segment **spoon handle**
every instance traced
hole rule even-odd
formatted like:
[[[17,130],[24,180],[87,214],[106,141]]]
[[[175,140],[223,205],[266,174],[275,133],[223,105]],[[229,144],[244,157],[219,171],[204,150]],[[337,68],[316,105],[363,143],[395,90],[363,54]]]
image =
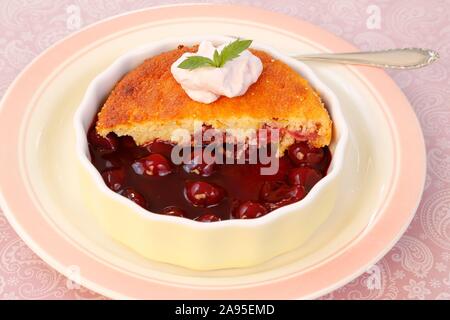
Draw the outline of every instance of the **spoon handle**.
[[[439,59],[439,54],[433,50],[418,48],[406,48],[402,49],[392,49],[380,51],[359,52],[322,54],[307,54],[294,56],[295,59],[306,61],[318,61],[336,63],[351,64],[364,65],[387,68],[402,69],[410,69],[423,67],[428,65]]]

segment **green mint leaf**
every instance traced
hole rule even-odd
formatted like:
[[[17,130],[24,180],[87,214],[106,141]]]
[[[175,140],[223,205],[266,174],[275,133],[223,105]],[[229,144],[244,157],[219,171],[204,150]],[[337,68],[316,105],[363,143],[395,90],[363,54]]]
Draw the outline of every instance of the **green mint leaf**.
[[[222,66],[221,65],[221,57],[217,50],[217,48],[214,52],[213,58],[215,66],[218,67]]]
[[[242,52],[249,48],[252,42],[252,40],[242,40],[238,39],[224,47],[220,54],[220,58],[221,62],[219,66],[221,67],[227,62],[238,57]]]
[[[184,69],[192,70],[198,68],[206,66],[211,66],[215,67],[216,66],[214,61],[206,57],[200,56],[193,56],[189,57],[178,65],[179,68]]]
[[[200,56],[193,56],[189,57],[178,65],[179,68],[191,70],[207,66],[217,67],[219,68],[224,66],[226,62],[236,58],[245,50],[251,46],[252,40],[243,40],[237,39],[224,47],[220,53],[216,49],[214,52],[213,58],[212,60],[206,57]]]

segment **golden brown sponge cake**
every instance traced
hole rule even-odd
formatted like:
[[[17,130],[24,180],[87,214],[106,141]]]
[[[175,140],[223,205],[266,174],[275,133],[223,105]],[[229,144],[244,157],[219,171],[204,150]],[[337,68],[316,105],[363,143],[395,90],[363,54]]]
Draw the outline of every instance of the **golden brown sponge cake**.
[[[259,50],[250,50],[263,62],[263,71],[257,82],[253,84],[243,96],[228,98],[223,96],[211,104],[205,104],[191,100],[170,72],[171,65],[185,52],[195,52],[197,47],[179,46],[177,49],[163,53],[148,59],[124,76],[115,86],[98,114],[97,130],[100,135],[105,136],[112,131],[120,136],[131,135],[139,146],[157,139],[171,141],[173,130],[181,128],[193,131],[195,120],[219,130],[226,130],[227,128],[252,129],[256,130],[267,126],[280,129],[280,152],[296,141],[308,141],[313,147],[321,147],[330,144],[332,129],[332,123],[330,117],[319,96],[303,77],[284,63]]]

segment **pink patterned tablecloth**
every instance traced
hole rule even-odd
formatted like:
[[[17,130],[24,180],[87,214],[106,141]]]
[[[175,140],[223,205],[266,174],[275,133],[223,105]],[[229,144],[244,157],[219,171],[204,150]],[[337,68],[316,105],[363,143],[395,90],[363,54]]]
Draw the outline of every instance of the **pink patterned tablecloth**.
[[[390,74],[410,100],[420,120],[425,137],[428,155],[428,170],[424,195],[415,218],[405,234],[396,245],[377,265],[381,275],[381,287],[369,290],[367,284],[368,274],[363,275],[345,286],[327,295],[323,299],[450,299],[450,1],[446,0],[362,0],[306,0],[247,0],[243,1],[205,1],[221,3],[236,3],[256,6],[279,12],[312,22],[353,43],[361,49],[376,49],[396,47],[428,47],[438,50],[441,55],[440,61],[428,68],[410,71],[391,71]],[[186,1],[65,0],[61,1],[37,0],[0,0],[0,97],[21,70],[37,55],[55,42],[82,27],[107,17],[128,11],[157,5],[190,2]],[[104,297],[85,289],[68,286],[66,278],[50,267],[33,253],[16,234],[0,211],[0,299],[100,299]]]

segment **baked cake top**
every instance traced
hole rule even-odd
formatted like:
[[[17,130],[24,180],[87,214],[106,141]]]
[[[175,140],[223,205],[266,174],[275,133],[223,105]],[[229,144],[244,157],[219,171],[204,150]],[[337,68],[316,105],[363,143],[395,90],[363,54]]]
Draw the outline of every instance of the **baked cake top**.
[[[266,124],[307,132],[313,145],[318,147],[328,145],[331,139],[331,119],[319,96],[306,80],[282,61],[275,59],[263,51],[251,49],[252,53],[262,60],[263,70],[257,82],[252,85],[244,95],[231,98],[223,96],[208,105],[191,100],[170,72],[171,65],[185,52],[195,52],[197,46],[192,47],[180,46],[178,48],[150,58],[124,76],[115,86],[98,114],[97,130],[102,136],[114,131],[119,135],[132,135],[139,145],[157,137],[157,133],[144,133],[146,125],[150,130],[163,129],[161,126],[197,120],[209,125],[217,127],[233,124],[245,129],[249,124],[256,129]]]

